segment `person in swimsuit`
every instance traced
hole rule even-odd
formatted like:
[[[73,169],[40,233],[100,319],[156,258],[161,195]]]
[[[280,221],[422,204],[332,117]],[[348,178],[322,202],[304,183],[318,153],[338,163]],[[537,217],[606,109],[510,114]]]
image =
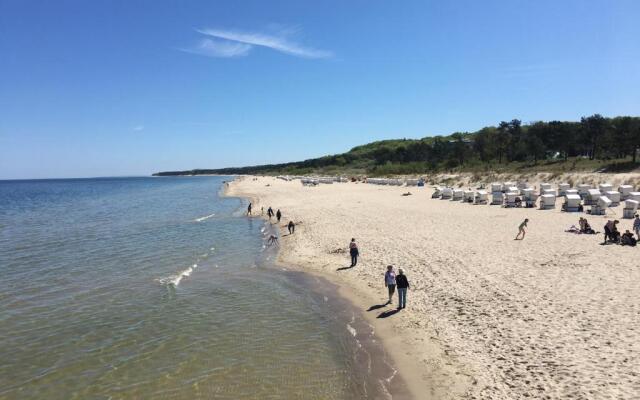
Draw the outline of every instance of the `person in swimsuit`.
[[[523,240],[525,236],[526,232],[526,228],[529,221],[530,220],[526,219],[519,225],[519,231],[515,239],[516,240]],[[522,238],[519,239],[520,235],[521,234],[522,234]]]

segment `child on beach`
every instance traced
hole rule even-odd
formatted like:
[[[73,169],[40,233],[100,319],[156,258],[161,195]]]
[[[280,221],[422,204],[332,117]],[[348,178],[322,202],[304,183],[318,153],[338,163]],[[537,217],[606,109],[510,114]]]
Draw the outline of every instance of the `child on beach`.
[[[398,309],[404,309],[406,306],[407,292],[409,287],[409,283],[407,278],[402,268],[400,268],[396,277],[396,284],[398,292],[399,300],[399,304]]]
[[[633,229],[637,237],[637,240],[640,240],[640,214],[636,214],[635,217],[633,224]]]
[[[525,236],[526,232],[525,228],[526,228],[529,221],[530,220],[526,219],[519,225],[519,231],[515,239],[514,240],[523,240]],[[522,234],[522,238],[520,239],[519,238],[520,234]]]
[[[356,266],[359,253],[358,247],[355,241],[355,238],[352,238],[350,243],[349,245],[351,260],[351,267],[352,267]]]
[[[384,277],[385,285],[388,289],[388,300],[387,304],[390,304],[392,302],[392,298],[395,292],[396,284],[396,275],[394,271],[393,272],[393,267],[394,266],[391,265],[387,266],[387,270]]]
[[[274,245],[279,245],[277,236],[271,234],[268,240],[268,245],[270,246],[276,244]]]

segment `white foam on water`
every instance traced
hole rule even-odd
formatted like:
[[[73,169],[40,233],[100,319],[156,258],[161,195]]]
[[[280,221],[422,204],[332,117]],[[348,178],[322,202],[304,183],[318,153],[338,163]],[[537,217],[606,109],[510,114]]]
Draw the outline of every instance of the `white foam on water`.
[[[170,285],[176,287],[179,285],[183,278],[189,277],[192,273],[198,266],[197,264],[194,264],[190,267],[189,267],[175,275],[172,275],[168,277],[157,279],[157,281],[164,285]]]
[[[352,336],[356,337],[357,333],[356,329],[351,326],[350,324],[346,324],[347,329],[350,333]]]
[[[211,214],[203,217],[197,218],[193,221],[196,222],[201,222],[208,219],[213,217],[214,215],[215,217],[215,214]]]

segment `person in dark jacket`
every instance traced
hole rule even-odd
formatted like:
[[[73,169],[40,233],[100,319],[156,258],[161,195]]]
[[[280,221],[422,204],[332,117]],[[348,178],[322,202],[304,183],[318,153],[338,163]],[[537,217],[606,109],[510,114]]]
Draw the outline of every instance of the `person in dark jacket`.
[[[352,267],[356,266],[359,253],[358,247],[355,241],[355,238],[352,238],[349,247],[351,259],[351,267]]]
[[[398,309],[404,309],[406,306],[407,292],[410,286],[407,278],[402,268],[400,268],[396,277],[396,285],[398,293],[399,300],[399,304]]]
[[[251,216],[252,214],[252,203],[249,203],[247,210],[247,215]]]
[[[276,213],[277,222],[279,223],[281,219],[282,215],[281,211],[278,209]]]
[[[289,221],[288,225],[287,226],[288,230],[290,235],[294,233],[295,231],[295,225],[293,221]]]

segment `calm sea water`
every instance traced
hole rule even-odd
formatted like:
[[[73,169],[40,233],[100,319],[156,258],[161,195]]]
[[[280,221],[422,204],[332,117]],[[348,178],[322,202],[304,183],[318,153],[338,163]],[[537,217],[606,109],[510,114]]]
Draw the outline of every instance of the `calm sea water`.
[[[212,177],[176,178],[120,178],[0,182],[0,399],[131,399],[138,398],[181,399],[205,398],[228,399],[250,398],[261,399],[303,398],[316,399],[376,398],[383,392],[371,380],[371,355],[363,357],[342,319],[327,304],[327,288],[315,290],[307,279],[266,266],[269,256],[263,245],[268,228],[263,221],[242,216],[246,204],[240,199],[219,197],[224,178]],[[390,374],[388,366],[378,371],[380,375]],[[345,305],[333,304],[343,311]]]

